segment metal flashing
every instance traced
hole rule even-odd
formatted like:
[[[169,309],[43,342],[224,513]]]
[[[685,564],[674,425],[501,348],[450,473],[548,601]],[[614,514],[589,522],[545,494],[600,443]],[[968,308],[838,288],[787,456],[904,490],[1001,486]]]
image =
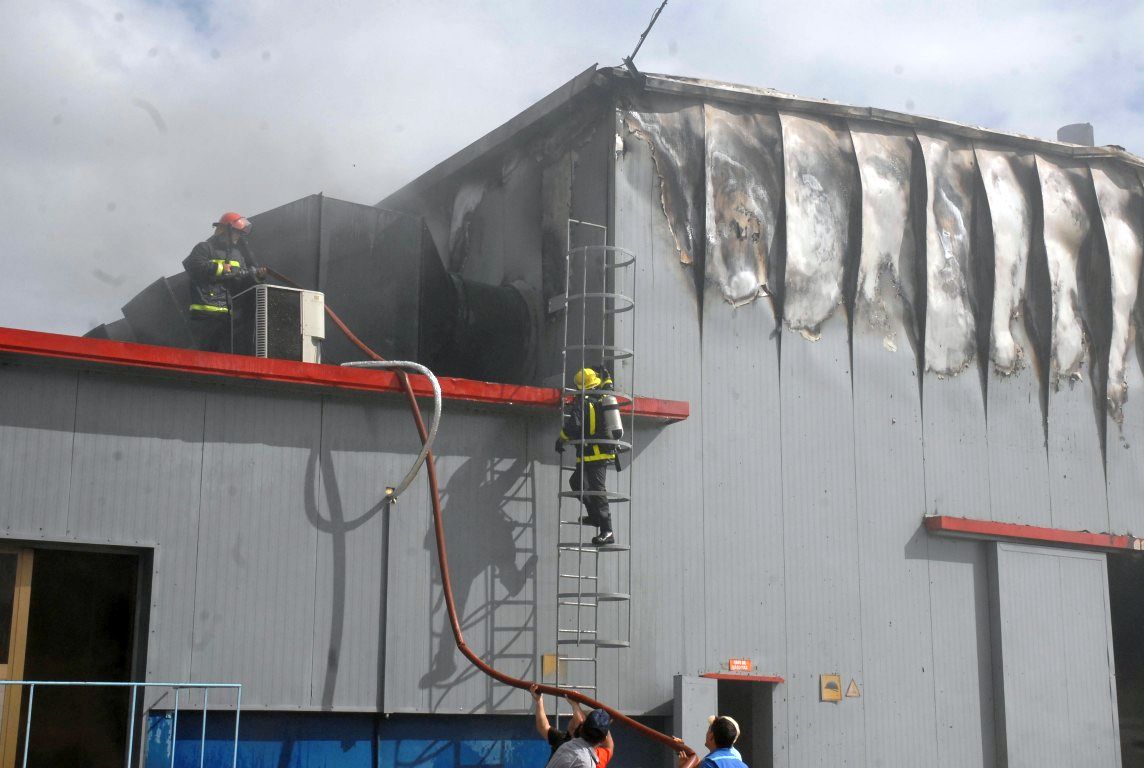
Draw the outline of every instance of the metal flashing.
[[[956,537],[1012,541],[1036,544],[1047,544],[1102,551],[1144,550],[1144,540],[1133,536],[1070,530],[936,515],[924,517],[925,528],[932,534]]]
[[[7,328],[0,328],[0,363],[9,358],[63,360],[93,365],[168,372],[177,375],[216,377],[309,387],[399,394],[401,389],[397,373],[189,350]],[[445,377],[440,380],[445,399],[465,403],[550,410],[559,407],[559,389],[485,382],[466,379]],[[689,416],[689,403],[655,398],[635,397],[635,416],[667,422],[681,421]],[[417,397],[432,397],[432,391],[425,377],[413,375],[410,379]]]

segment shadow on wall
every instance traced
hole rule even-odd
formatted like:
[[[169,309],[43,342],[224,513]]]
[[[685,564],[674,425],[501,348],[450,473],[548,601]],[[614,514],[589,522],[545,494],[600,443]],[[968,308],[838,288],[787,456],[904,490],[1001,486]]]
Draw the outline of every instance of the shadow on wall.
[[[352,519],[346,519],[330,448],[324,446],[320,452],[312,451],[307,461],[305,481],[305,509],[308,520],[319,532],[330,536],[332,550],[331,565],[333,571],[331,581],[332,586],[326,667],[322,682],[321,707],[329,710],[333,705],[339,671],[345,621],[347,562],[347,535],[365,524],[386,507],[384,498]],[[325,493],[328,516],[323,518],[315,492],[320,467],[321,485]],[[379,634],[384,637],[384,626],[379,626]],[[380,686],[378,691],[379,707],[382,693]],[[382,551],[389,550],[387,544]]]
[[[487,648],[482,655],[496,667],[497,659],[534,659],[536,650],[536,610],[535,587],[531,597],[518,599],[530,581],[535,585],[535,483],[530,463],[524,459],[506,460],[473,457],[465,461],[452,475],[441,491],[452,582],[460,624],[471,646]],[[436,644],[429,670],[422,678],[419,687],[440,689],[439,702],[451,689],[482,673],[466,665],[457,676],[457,652],[440,589],[435,589],[436,596],[431,613],[432,635]],[[470,606],[471,594],[482,576],[486,579],[483,592],[488,597],[482,605]],[[436,547],[432,529],[425,537],[424,549],[435,553]],[[469,634],[479,627],[483,640]],[[440,574],[435,567],[434,581],[440,583]],[[527,555],[518,566],[518,555]],[[505,696],[513,689],[503,689]]]

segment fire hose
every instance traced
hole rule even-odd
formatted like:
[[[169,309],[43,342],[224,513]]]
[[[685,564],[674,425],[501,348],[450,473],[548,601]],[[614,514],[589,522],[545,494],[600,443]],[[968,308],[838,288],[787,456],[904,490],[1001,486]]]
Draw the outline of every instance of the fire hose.
[[[370,358],[372,362],[352,364],[362,366],[375,366],[378,362],[395,369],[410,408],[423,447],[422,454],[427,473],[437,553],[443,593],[452,632],[456,646],[469,662],[486,675],[503,684],[525,690],[535,687],[539,693],[562,697],[589,707],[606,711],[613,718],[641,734],[670,748],[681,756],[680,768],[694,768],[700,761],[695,751],[680,739],[658,731],[604,704],[577,691],[516,678],[499,671],[487,663],[468,647],[463,635],[455,604],[448,561],[440,494],[434,456],[430,448],[440,415],[440,389],[435,377],[428,369],[416,364],[385,360],[357,337],[327,304],[324,311],[354,345]],[[407,374],[403,367],[412,367],[428,377],[435,391],[435,410],[432,434],[427,429]],[[300,287],[290,279],[268,267],[267,273],[291,286]],[[421,465],[416,462],[399,489],[404,490]],[[389,495],[393,498],[401,491],[394,489]]]

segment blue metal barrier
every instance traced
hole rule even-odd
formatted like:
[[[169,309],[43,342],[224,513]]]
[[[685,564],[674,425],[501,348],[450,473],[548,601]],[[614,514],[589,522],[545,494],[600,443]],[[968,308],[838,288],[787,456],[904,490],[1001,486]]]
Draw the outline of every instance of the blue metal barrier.
[[[19,686],[27,688],[26,722],[24,726],[22,768],[27,768],[36,689],[40,687],[105,688],[129,688],[131,692],[125,768],[133,768],[136,755],[135,748],[138,699],[140,690],[155,689],[166,689],[174,692],[173,729],[178,730],[180,692],[189,690],[202,691],[203,697],[200,717],[201,721],[198,768],[208,768],[204,761],[210,691],[220,689],[235,691],[233,727],[229,760],[230,768],[237,768],[237,762],[242,695],[242,685],[237,683],[105,682],[95,681],[36,681],[22,680],[12,681],[0,680],[0,686]],[[163,761],[171,768],[176,765],[178,739],[170,739]],[[149,750],[146,763],[151,766],[152,754]],[[211,766],[224,766],[225,762],[212,762]],[[147,744],[153,741],[148,737]],[[232,718],[227,714],[228,721]]]

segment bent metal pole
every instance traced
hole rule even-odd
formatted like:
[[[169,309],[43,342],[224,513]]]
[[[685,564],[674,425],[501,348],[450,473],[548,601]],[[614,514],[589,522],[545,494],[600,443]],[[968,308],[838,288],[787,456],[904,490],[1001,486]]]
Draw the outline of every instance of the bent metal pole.
[[[613,718],[645,736],[666,746],[682,756],[680,768],[694,768],[700,761],[694,750],[679,739],[651,728],[604,704],[579,692],[516,678],[497,670],[474,653],[465,642],[455,606],[448,561],[439,489],[434,456],[431,450],[427,452],[425,464],[429,486],[435,537],[443,593],[455,644],[468,661],[486,675],[506,685],[526,690],[535,685],[540,693],[562,697],[590,707],[608,712]],[[407,373],[398,369],[397,374],[413,416],[418,433],[423,445],[428,441],[429,436]],[[352,333],[331,308],[326,304],[326,312],[352,343],[372,360],[379,361],[385,360]],[[268,267],[267,273],[296,287],[297,283]]]

